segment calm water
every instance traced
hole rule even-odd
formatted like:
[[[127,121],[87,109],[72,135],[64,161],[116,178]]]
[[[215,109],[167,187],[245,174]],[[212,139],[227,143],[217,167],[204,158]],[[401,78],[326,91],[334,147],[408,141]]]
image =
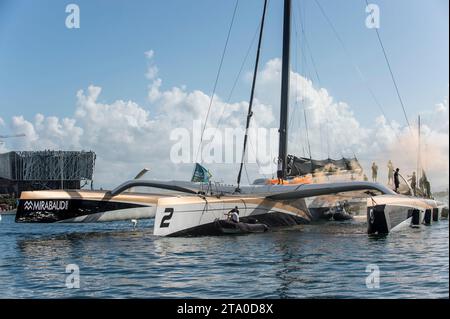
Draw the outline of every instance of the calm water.
[[[420,230],[409,229],[380,239],[368,238],[365,223],[359,222],[333,223],[303,226],[270,233],[231,237],[175,238],[159,238],[152,235],[152,221],[140,221],[135,231],[129,222],[73,225],[55,224],[14,224],[14,216],[2,216],[0,227],[0,298],[68,298],[73,297],[136,298],[298,298],[323,297],[351,298],[449,298],[449,237],[448,220]],[[69,289],[65,287],[66,278],[65,267],[69,264],[77,264],[80,269],[80,289]],[[366,287],[366,268],[367,264],[376,264],[380,270],[380,289],[370,289]]]

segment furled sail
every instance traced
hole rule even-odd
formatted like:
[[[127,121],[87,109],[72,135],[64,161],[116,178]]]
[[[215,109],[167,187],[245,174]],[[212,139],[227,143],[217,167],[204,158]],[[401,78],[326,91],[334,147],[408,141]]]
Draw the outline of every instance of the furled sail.
[[[354,158],[344,158],[336,160],[333,159],[317,160],[289,155],[288,158],[288,163],[287,176],[291,177],[296,176],[301,176],[309,174],[317,174],[319,173],[327,175],[334,175],[342,173],[347,173],[362,174],[363,169],[356,157]]]

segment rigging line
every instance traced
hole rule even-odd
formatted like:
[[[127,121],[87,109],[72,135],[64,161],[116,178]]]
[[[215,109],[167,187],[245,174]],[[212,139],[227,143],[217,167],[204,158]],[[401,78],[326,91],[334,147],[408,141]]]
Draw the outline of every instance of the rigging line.
[[[376,32],[378,40],[382,49],[388,68],[393,82],[395,87],[396,92],[403,110],[403,113],[406,121],[411,132],[411,126],[409,121],[407,115],[404,103],[402,98],[400,94],[398,86],[392,70],[387,54],[380,35],[378,29],[379,28],[374,28]],[[368,7],[369,4],[367,0],[365,0],[365,1]]]
[[[301,13],[302,11],[298,1],[297,3],[297,7],[300,15],[300,29],[303,36],[303,41],[305,45],[306,51],[308,51],[317,80],[319,86],[319,90],[322,87],[320,78],[319,74],[314,58],[311,48],[307,39],[306,33],[305,31],[303,19],[301,19]],[[328,113],[325,113],[326,123],[326,130],[327,150],[327,154],[328,158],[330,158],[330,154],[329,133],[329,122]],[[298,34],[296,31],[296,36],[298,36]]]
[[[298,41],[296,37],[295,50],[296,48],[295,61],[295,69],[299,75],[295,77],[295,107],[294,112],[301,108],[298,102],[298,97],[299,99],[298,92],[299,85],[298,82],[298,77],[300,76],[300,72],[298,64],[298,54],[299,56]],[[298,132],[300,132],[299,136],[299,140],[301,145],[303,149],[303,154],[305,154],[305,147],[303,142],[302,144],[301,127],[301,114],[299,110],[299,115],[296,117],[297,121],[298,128]],[[291,118],[291,122],[293,122],[294,117],[294,113]],[[294,21],[295,25],[297,25],[295,21],[295,10],[294,12]],[[297,34],[297,30],[295,30],[296,35]],[[290,126],[294,126],[292,125],[290,124]],[[299,147],[299,151],[300,153],[300,149]]]
[[[248,132],[251,118],[253,114],[252,109],[254,99],[254,95],[258,70],[260,55],[261,46],[263,34],[267,5],[268,0],[264,0],[263,14],[262,14],[258,44],[256,56],[252,85],[250,98],[247,118],[246,129],[244,138],[244,142],[242,155],[239,173],[238,174],[236,191],[239,192],[239,188],[241,179],[242,170],[244,162],[246,150],[248,136]]]
[[[253,37],[249,47],[248,48],[244,59],[242,63],[239,71],[236,77],[232,88],[227,99],[227,104],[230,102],[235,88],[242,72],[247,60],[258,34],[261,25],[260,21]],[[215,132],[213,136],[215,136],[216,133],[222,122],[225,109],[223,107],[222,112],[216,127]],[[249,138],[249,141],[250,147],[254,154],[256,159],[257,157],[256,151],[254,151],[251,142]],[[256,165],[257,164],[260,170],[260,166],[258,161],[256,161]],[[247,174],[247,178],[250,185],[250,182]],[[268,1],[268,6],[270,2],[271,1]]]
[[[299,86],[298,79],[300,75],[300,73],[298,70],[298,60],[296,55],[295,58],[295,66],[298,73],[295,77],[295,96],[294,111],[291,117],[289,125],[289,130],[293,132],[294,125],[297,124],[297,129],[296,131],[298,135],[298,141],[296,141],[296,145],[297,147],[297,143],[301,145],[298,146],[298,151],[300,154],[302,144],[301,131],[301,127],[299,119],[301,118],[301,115],[299,101],[299,96],[298,92],[299,90]],[[294,122],[294,118],[296,119]]]
[[[247,50],[246,54],[243,61],[241,65],[238,73],[236,77],[227,99],[227,101],[228,103],[231,99],[235,89],[237,85],[237,83],[239,79],[244,67],[252,48],[257,37],[261,22],[258,26],[256,29],[252,39],[250,45]]]
[[[329,160],[330,158],[330,151],[329,134],[329,120],[327,114],[326,116],[326,131],[327,147],[327,154]]]
[[[362,81],[372,98],[375,103],[385,118],[388,119],[383,108],[378,100],[375,95],[368,82],[366,78],[359,67],[354,61],[344,42],[337,31],[334,25],[326,13],[322,6],[318,0],[314,0],[322,14],[332,30],[336,38],[340,44],[346,54],[350,60],[353,67]]]
[[[306,35],[305,35],[302,30],[303,36],[303,38],[305,43],[305,47],[309,54],[311,61],[311,63],[313,67],[317,80],[320,89],[321,85],[321,81],[319,75],[313,55],[308,43],[308,41]]]
[[[254,43],[258,35],[259,31],[261,27],[261,21],[260,21],[253,37],[250,45],[246,53],[246,55],[244,59],[234,83],[227,100],[228,104],[231,99],[232,95],[235,88],[242,72],[248,57],[250,53]],[[257,158],[257,154],[252,145],[251,140],[252,139],[248,139],[249,144],[252,152],[255,156],[256,162],[257,165],[259,170],[261,171],[261,167]],[[217,125],[216,130],[216,132],[219,126],[220,126],[221,122],[224,112],[225,108],[224,110],[223,108],[222,113]],[[244,164],[244,168],[246,172],[248,182],[250,185],[250,181],[248,175],[246,166]],[[269,6],[271,1],[267,0],[267,6]],[[266,174],[262,174],[266,177],[267,177]]]
[[[298,26],[295,11],[293,11],[293,18],[294,24],[297,28],[295,28],[294,27],[295,37],[295,47],[294,45],[295,53],[294,55],[295,59],[295,70],[299,73],[297,74],[301,75],[301,71],[299,70],[298,63],[298,55],[301,55],[302,50],[299,49],[299,43],[302,43],[299,39],[298,32],[297,30]],[[298,76],[296,76],[295,79],[295,103],[294,103],[296,107],[293,110],[292,116],[290,117],[289,126],[290,130],[293,126],[293,120],[295,117],[296,111],[298,107],[298,86],[299,88],[298,81]]]
[[[305,98],[303,97],[302,96],[301,101],[303,112],[303,117],[305,121],[305,138],[307,146],[309,146],[309,154],[311,158],[311,154],[309,141],[308,128],[306,120],[306,115]],[[307,61],[306,56],[305,54],[301,54],[301,72],[304,79],[306,79],[307,67]],[[302,81],[301,88],[303,92],[306,90],[306,81]],[[300,18],[299,20],[304,28],[303,23],[302,12],[299,8],[299,14]],[[300,42],[300,48],[303,53],[303,50],[305,45],[304,42]],[[305,151],[305,158],[307,154]]]
[[[302,150],[303,157],[306,157],[306,155],[304,139],[301,133],[302,132],[301,127],[302,129],[301,122],[302,118],[300,113],[297,118],[298,127],[299,133],[300,131],[299,138],[301,146],[301,150]],[[301,107],[299,106],[298,106],[299,108]]]
[[[298,78],[299,77],[295,76],[294,89],[295,87],[295,101],[294,103],[295,107],[291,106],[292,115],[289,120],[289,131],[290,131],[292,127],[293,119],[295,117],[295,113],[297,109],[298,103]],[[298,51],[298,42],[297,31],[296,29],[294,30],[296,35],[295,40],[294,51],[295,69],[298,73],[298,57],[297,59]],[[295,10],[293,13],[293,17],[294,25],[296,25],[296,23]]]
[[[256,30],[249,47],[248,48],[245,56],[238,73],[234,81],[234,83],[226,101],[227,104],[229,104],[231,100],[233,94],[241,75],[244,68],[247,60],[253,47],[255,41],[257,37],[259,29],[260,29],[260,24],[259,24]],[[225,109],[225,106],[222,110],[221,115],[216,126],[216,131],[219,126],[220,126],[222,122]]]
[[[261,166],[257,158],[257,153],[251,141],[251,139],[248,139],[249,144],[250,148],[255,155],[256,166],[257,164],[259,171],[260,172],[262,171]],[[244,164],[244,169],[247,176],[247,180],[250,186],[250,184],[251,184],[247,170],[247,166],[245,162]],[[267,180],[267,175],[263,173],[264,176]]]
[[[270,156],[270,161],[272,161],[274,159],[272,149],[271,144],[269,144]],[[272,171],[272,180],[274,177],[274,175]]]
[[[306,134],[307,138],[307,142],[309,154],[310,159],[312,160],[311,147],[309,139],[309,135],[308,128],[306,112],[306,108],[303,108],[304,113],[305,127]]]
[[[311,50],[309,46],[309,44],[306,35],[304,34],[303,40],[304,39],[306,51],[308,51],[311,61],[311,63],[317,79],[317,83],[320,89],[322,87],[320,78],[318,70]]]
[[[246,165],[244,165],[244,170],[246,175],[247,181],[249,185],[251,184],[247,169]]]
[[[324,153],[323,148],[323,126],[321,121],[319,121],[319,128],[320,144],[320,156],[323,156]]]
[[[261,22],[259,22],[258,26],[255,31],[254,35],[248,48],[237,75],[235,79],[232,87],[226,101],[226,104],[229,104],[231,100],[233,94],[241,75],[248,58],[253,47],[255,41],[257,37]],[[225,111],[225,104],[224,106],[214,131],[214,134],[211,136],[216,136],[217,131],[219,128],[222,122]]]
[[[261,166],[258,160],[257,155],[258,155],[256,151],[256,148],[254,148],[250,138],[249,137],[248,141],[250,148],[252,152],[255,156],[256,164],[258,167],[259,171],[263,171],[261,169]],[[268,177],[266,176],[268,175],[263,173],[264,177]],[[270,140],[270,135],[269,138]],[[244,166],[245,168],[245,163]]]
[[[208,120],[211,109],[213,103],[214,97],[217,87],[218,82],[220,77],[221,71],[223,64],[224,59],[227,49],[232,29],[235,19],[238,6],[240,0],[236,0],[232,17],[225,44],[222,54],[219,66],[214,85],[210,100],[210,101],[204,124],[202,131],[201,137],[198,148],[196,156],[196,163],[197,161],[199,152],[203,143],[203,140],[204,134]]]
[[[320,10],[322,14],[332,30],[335,36],[345,53],[348,57],[353,67],[365,86],[370,95],[374,102],[377,106],[386,120],[388,124],[392,129],[398,141],[401,142],[399,134],[386,114],[382,106],[368,82],[362,71],[359,67],[354,61],[343,40],[340,36],[330,19],[323,8],[318,0],[314,0]],[[406,151],[409,153],[409,150]]]
[[[309,151],[309,157],[311,160],[311,149],[309,141],[308,128],[306,119],[306,115],[305,100],[303,96],[301,99],[301,103],[303,111],[303,113],[305,121],[305,129],[304,131],[305,133],[303,137],[305,141],[302,145],[304,157],[306,158],[308,154],[307,153],[306,146],[308,147]],[[301,73],[305,75],[302,77],[306,78],[307,68],[307,64],[306,55],[302,54],[301,55],[301,67],[300,65]],[[299,20],[302,25],[303,30],[305,27],[303,23],[305,14],[305,10],[300,10],[300,5],[298,5],[299,11]],[[306,81],[303,81],[301,85],[301,86],[303,93],[306,89]],[[302,41],[299,46],[302,52],[306,50],[304,50],[304,44]],[[301,114],[299,117],[299,128],[301,124]]]
[[[420,175],[420,172],[419,172],[421,165],[421,144],[421,118],[419,114],[418,121],[418,141],[418,145],[417,162],[417,179]]]
[[[236,86],[237,86],[238,81],[243,70],[249,55],[253,46],[259,30],[260,28],[260,23],[259,23],[251,42],[248,48],[245,56],[238,73],[235,79],[231,90],[226,101],[226,104],[229,104],[230,102]],[[224,105],[220,116],[214,131],[214,134],[211,136],[216,136],[216,134],[221,124],[224,117],[224,116],[226,105]]]
[[[303,41],[305,45],[305,49],[308,51],[313,67],[317,80],[319,87],[321,87],[321,82],[314,58],[312,52],[311,48],[310,48],[308,39],[307,39],[305,30],[303,20],[301,16],[301,11],[299,2],[297,2],[297,6],[300,16],[300,26],[299,28],[303,37]],[[295,32],[297,37],[298,36],[298,32]]]

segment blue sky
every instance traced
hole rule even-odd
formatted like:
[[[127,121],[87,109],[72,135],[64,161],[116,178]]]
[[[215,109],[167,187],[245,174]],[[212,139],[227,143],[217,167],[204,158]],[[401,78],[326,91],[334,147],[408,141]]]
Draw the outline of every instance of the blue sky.
[[[73,115],[77,91],[93,84],[101,86],[103,90],[101,99],[108,101],[119,99],[132,100],[144,106],[150,106],[146,99],[148,82],[145,78],[146,63],[144,52],[150,49],[156,51],[155,59],[165,88],[185,84],[188,88],[211,92],[235,1],[230,0],[107,1],[71,1],[79,5],[81,13],[81,28],[69,30],[65,26],[65,7],[70,1],[34,1],[0,0],[0,116],[6,121],[14,115],[22,115],[31,119],[37,112],[61,117]],[[448,0],[378,0],[370,2],[380,5],[381,12],[381,34],[390,58],[410,119],[414,119],[418,113],[432,107],[448,95],[448,47]],[[318,69],[321,86],[325,87],[336,100],[347,102],[353,109],[357,118],[364,124],[380,114],[366,90],[313,0],[304,0],[300,2],[303,11],[306,35]],[[365,27],[365,0],[319,0],[344,40],[356,63],[363,71],[389,118],[404,123],[402,112],[374,31]],[[259,21],[262,4],[261,0],[241,0],[218,88],[218,95],[226,96],[229,91]],[[282,1],[271,0],[262,52],[262,63],[281,54]],[[233,100],[247,100],[249,93],[248,83],[241,80]],[[305,76],[314,78],[310,62]],[[298,18],[298,0],[294,0],[294,11]],[[244,70],[251,71],[252,57]]]

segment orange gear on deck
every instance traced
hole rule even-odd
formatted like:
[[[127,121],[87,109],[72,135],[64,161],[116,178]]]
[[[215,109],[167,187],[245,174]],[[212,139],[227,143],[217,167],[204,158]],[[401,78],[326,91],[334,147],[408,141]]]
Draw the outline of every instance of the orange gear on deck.
[[[287,180],[283,180],[283,184],[286,185],[306,184],[312,184],[313,182],[312,177],[309,175],[305,175],[307,176],[303,176],[295,177],[291,179]],[[267,181],[266,179],[266,184],[270,185],[274,185],[278,184],[278,179],[268,179]]]

